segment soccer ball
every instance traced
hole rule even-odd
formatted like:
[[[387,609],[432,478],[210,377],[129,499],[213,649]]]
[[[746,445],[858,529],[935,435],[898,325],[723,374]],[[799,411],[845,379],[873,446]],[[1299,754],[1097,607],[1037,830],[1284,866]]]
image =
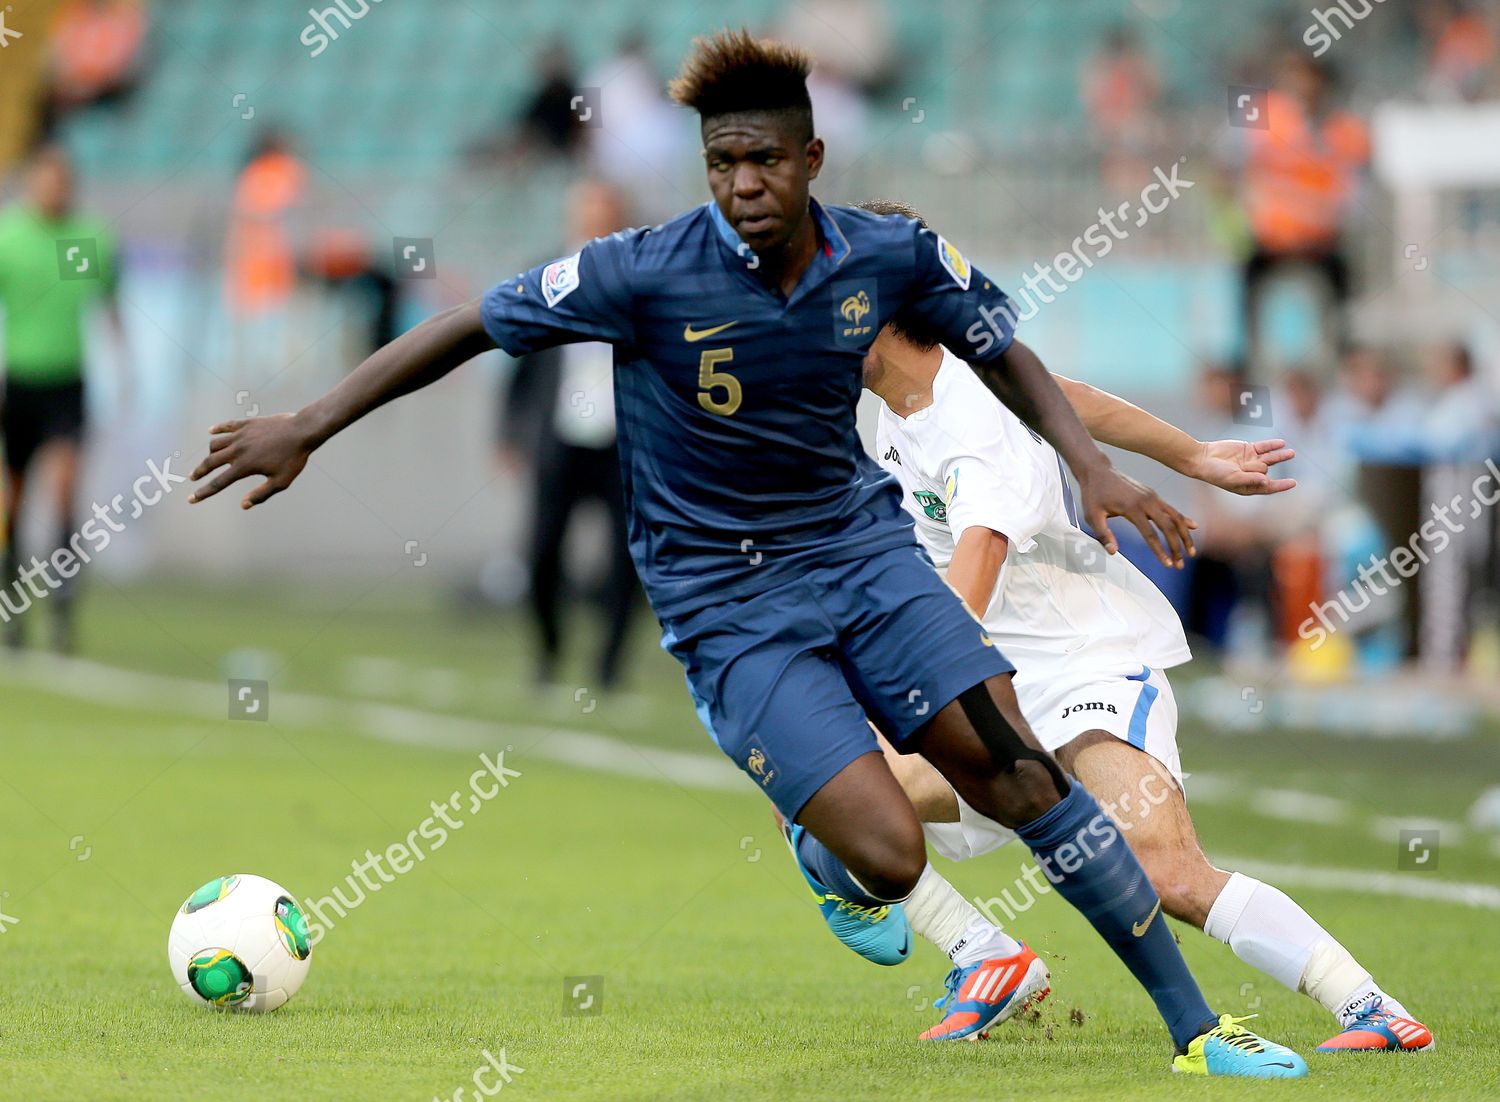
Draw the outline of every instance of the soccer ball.
[[[274,882],[256,875],[240,874],[213,879],[194,892],[178,911],[169,933],[168,956],[174,978],[186,995],[200,1005],[254,1012],[275,1011],[301,987],[310,967],[311,946],[304,914],[292,895]]]

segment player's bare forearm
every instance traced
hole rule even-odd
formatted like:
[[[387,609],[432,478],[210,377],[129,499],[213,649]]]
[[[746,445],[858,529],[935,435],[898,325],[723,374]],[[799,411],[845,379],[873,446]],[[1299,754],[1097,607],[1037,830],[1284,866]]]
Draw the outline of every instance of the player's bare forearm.
[[[947,580],[976,617],[983,617],[993,600],[1000,574],[1008,549],[1008,540],[1004,535],[988,528],[973,526],[963,530],[947,569]]]
[[[1296,487],[1295,479],[1269,477],[1269,468],[1295,457],[1295,452],[1281,438],[1253,442],[1233,440],[1201,441],[1179,428],[1114,395],[1078,381],[1056,376],[1057,382],[1094,439],[1150,458],[1179,473],[1239,495],[1273,495]]]
[[[309,430],[314,448],[381,405],[433,383],[469,359],[494,347],[482,325],[479,299],[475,299],[437,314],[373,353],[333,389],[297,414]]]
[[[248,509],[287,488],[305,466],[312,452],[335,434],[388,401],[433,383],[472,357],[493,347],[481,323],[479,299],[441,312],[376,351],[328,393],[296,413],[224,422],[212,428],[208,455],[190,476],[197,481],[218,470],[211,482],[196,489],[189,502],[196,503],[251,475],[263,475],[266,480],[249,492],[240,504]]]
[[[1054,375],[1059,386],[1091,436],[1097,441],[1148,457],[1179,473],[1191,474],[1191,468],[1202,448],[1202,443],[1186,432],[1121,398],[1084,383]]]
[[[1014,341],[994,363],[972,365],[979,377],[996,396],[1058,451],[1079,481],[1083,518],[1110,554],[1119,548],[1107,522],[1110,516],[1123,516],[1132,523],[1164,565],[1182,567],[1186,556],[1194,553],[1190,530],[1197,525],[1161,499],[1154,491],[1116,470],[1088,432],[1053,377],[1034,353],[1020,341]]]

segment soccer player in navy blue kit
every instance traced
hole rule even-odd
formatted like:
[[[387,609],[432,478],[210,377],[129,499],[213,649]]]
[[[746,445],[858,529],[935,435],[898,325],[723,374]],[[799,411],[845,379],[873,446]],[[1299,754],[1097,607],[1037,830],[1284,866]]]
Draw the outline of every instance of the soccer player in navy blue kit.
[[[908,896],[927,866],[923,833],[913,809],[880,754],[867,714],[900,751],[922,753],[975,809],[1016,830],[1062,896],[1082,911],[1154,998],[1179,1051],[1179,1070],[1261,1076],[1306,1074],[1301,1058],[1212,1013],[1187,969],[1140,865],[1094,801],[1034,740],[1004,673],[1013,669],[918,549],[892,480],[863,451],[854,425],[864,354],[886,320],[902,306],[919,313],[1005,403],[1060,451],[1078,478],[1085,516],[1114,552],[1106,517],[1126,516],[1169,564],[1191,552],[1188,522],[1148,490],[1113,470],[1038,359],[1013,342],[1007,296],[940,236],[905,218],[819,204],[808,191],[823,161],[806,89],[808,59],[799,50],[732,32],[699,41],[673,86],[674,99],[699,113],[712,201],[661,225],[597,238],[575,254],[504,281],[480,298],[437,315],[375,353],[326,395],[297,413],[218,424],[194,479],[213,478],[194,493],[197,502],[254,473],[266,476],[241,502],[248,509],[288,487],[316,447],[382,403],[428,384],[496,344],[514,356],[577,340],[613,344],[618,436],[633,555],[670,652],[682,662],[699,715],[719,746],[794,824],[798,861],[824,893],[873,915]]]

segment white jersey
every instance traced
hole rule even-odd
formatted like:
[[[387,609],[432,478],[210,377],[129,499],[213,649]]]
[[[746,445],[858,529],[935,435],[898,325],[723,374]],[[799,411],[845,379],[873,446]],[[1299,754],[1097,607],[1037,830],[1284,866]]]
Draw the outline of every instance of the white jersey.
[[[1046,684],[1138,675],[1144,667],[1166,669],[1191,658],[1178,616],[1161,592],[1122,555],[1111,555],[1076,526],[1071,493],[1058,454],[995,398],[967,364],[946,350],[934,383],[932,405],[904,419],[882,402],[877,431],[877,459],[901,484],[904,505],[914,519],[917,536],[937,567],[945,573],[960,537],[969,527],[982,526],[1005,535],[1010,543],[994,599],[980,617],[997,647],[1017,668],[1016,690],[1037,692]]]

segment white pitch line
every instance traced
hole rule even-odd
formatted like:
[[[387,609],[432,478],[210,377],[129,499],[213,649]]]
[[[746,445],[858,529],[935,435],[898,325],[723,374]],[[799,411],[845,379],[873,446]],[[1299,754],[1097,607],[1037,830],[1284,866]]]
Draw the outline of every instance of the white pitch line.
[[[339,727],[398,744],[465,750],[493,749],[506,741],[534,742],[524,753],[579,768],[703,789],[748,792],[746,781],[728,761],[705,755],[643,747],[611,737],[567,728],[500,723],[440,714],[388,704],[373,704],[301,693],[276,692],[271,702],[277,720],[300,726]],[[32,653],[0,663],[0,681],[68,698],[139,711],[169,711],[199,719],[227,721],[227,688],[218,684],[130,670],[79,659]],[[1421,872],[1395,873],[1268,862],[1258,859],[1214,855],[1224,865],[1279,884],[1448,903],[1500,911],[1500,886],[1439,880]]]
[[[640,745],[624,740],[570,728],[493,722],[392,705],[275,691],[268,702],[274,722],[303,726],[343,728],[391,743],[471,751],[492,750],[509,743],[521,745],[525,754],[577,767],[708,790],[750,791],[742,774],[725,759]],[[0,681],[93,703],[139,711],[169,711],[199,719],[228,721],[228,693],[225,685],[130,670],[79,659],[30,652],[11,661],[0,661]]]
[[[1422,872],[1398,873],[1276,863],[1253,858],[1229,857],[1215,854],[1212,858],[1215,864],[1251,875],[1279,885],[1337,890],[1449,903],[1500,911],[1500,887],[1490,884],[1437,880]]]

